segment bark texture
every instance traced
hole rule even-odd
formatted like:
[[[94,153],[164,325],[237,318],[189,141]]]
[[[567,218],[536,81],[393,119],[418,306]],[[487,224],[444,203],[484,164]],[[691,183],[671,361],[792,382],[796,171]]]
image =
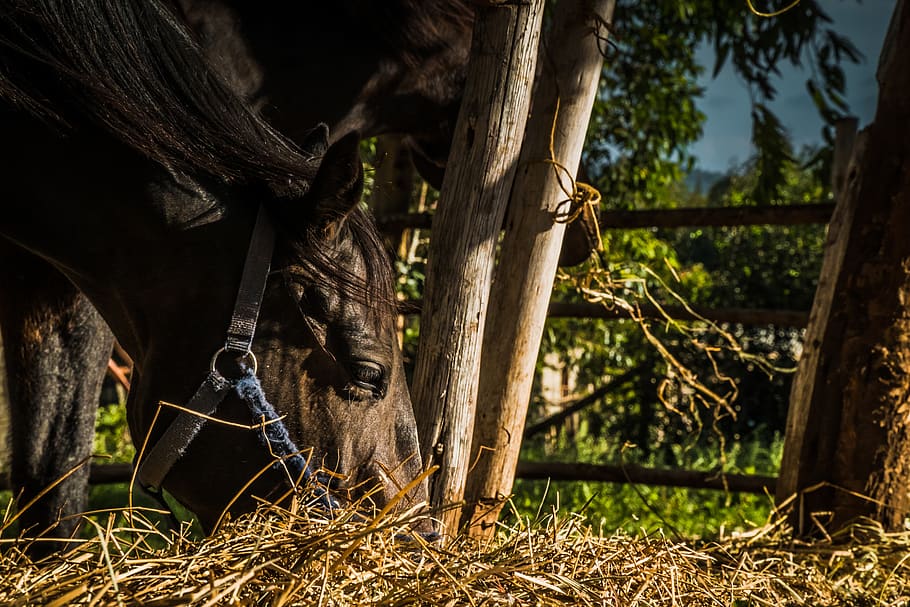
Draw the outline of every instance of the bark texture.
[[[873,516],[889,529],[900,529],[910,509],[910,302],[910,114],[910,3],[898,0],[885,42],[877,74],[880,90],[875,121],[859,136],[843,194],[853,216],[843,227],[843,264],[834,282],[829,321],[817,338],[820,351],[809,407],[791,414],[787,430],[804,436],[799,442],[788,436],[778,496],[783,499],[791,488],[807,490],[802,497],[802,532],[811,531],[812,512],[830,512],[833,519],[826,522],[828,529],[838,527],[859,516]]]
[[[527,412],[534,371],[566,224],[556,219],[571,213],[572,178],[577,172],[589,119],[603,63],[602,47],[608,34],[606,25],[612,17],[614,0],[563,0],[555,6],[552,26],[538,60],[539,72],[533,106],[508,209],[500,259],[492,289],[488,321],[484,335],[477,410],[473,432],[472,461],[476,462],[468,479],[462,523],[470,526],[473,535],[483,536],[493,532],[503,499],[511,493]],[[560,167],[547,160],[559,161]]]
[[[445,174],[439,206],[434,219],[419,348],[412,398],[415,406],[422,452],[427,460],[441,468],[430,480],[432,505],[437,508],[462,501],[475,408],[481,344],[495,253],[527,117],[543,11],[543,0],[531,0],[527,3],[478,7],[465,93]],[[458,510],[448,510],[440,513],[444,533],[454,531],[458,521]]]

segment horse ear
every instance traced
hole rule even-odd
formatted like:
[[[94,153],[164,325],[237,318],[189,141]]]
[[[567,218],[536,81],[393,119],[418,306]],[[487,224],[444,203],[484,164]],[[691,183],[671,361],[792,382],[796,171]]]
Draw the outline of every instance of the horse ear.
[[[329,128],[325,123],[319,123],[318,125],[306,133],[300,143],[301,150],[306,154],[313,157],[320,157],[326,154],[328,148]]]
[[[328,148],[322,158],[315,178],[308,194],[315,203],[314,211],[316,222],[329,229],[352,211],[360,201],[363,189],[363,169],[359,149],[360,136],[354,132],[345,136]]]

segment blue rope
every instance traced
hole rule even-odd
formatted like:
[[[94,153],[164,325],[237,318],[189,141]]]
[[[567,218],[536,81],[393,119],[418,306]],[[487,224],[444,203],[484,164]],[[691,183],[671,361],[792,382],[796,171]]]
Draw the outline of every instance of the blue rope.
[[[337,509],[340,505],[327,491],[325,480],[319,474],[315,474],[309,464],[291,438],[286,426],[271,404],[267,401],[260,383],[251,369],[246,368],[242,377],[234,382],[234,389],[240,399],[247,404],[254,419],[258,421],[264,419],[266,423],[262,432],[257,433],[260,443],[278,457],[271,467],[281,472],[285,467],[294,479],[302,477],[305,482],[315,480],[314,486],[318,504],[329,510]]]

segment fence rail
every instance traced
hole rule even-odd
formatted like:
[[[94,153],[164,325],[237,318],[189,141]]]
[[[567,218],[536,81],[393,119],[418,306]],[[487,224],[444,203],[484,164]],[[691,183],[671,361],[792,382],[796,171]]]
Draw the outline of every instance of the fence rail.
[[[677,320],[696,320],[705,319],[721,323],[730,323],[752,325],[761,325],[765,324],[800,328],[805,327],[808,321],[808,311],[740,308],[707,308],[696,306],[687,309],[681,306],[663,306],[663,314],[653,305],[641,305],[638,310],[644,318],[665,319],[665,315]],[[547,316],[558,318],[583,318],[628,319],[630,314],[617,307],[610,308],[601,304],[566,302],[551,302]]]
[[[667,317],[678,320],[697,320],[706,319],[714,322],[750,325],[770,325],[799,328],[804,328],[808,322],[808,311],[741,308],[709,308],[694,306],[687,309],[681,306],[664,306],[661,311],[653,305],[640,305],[637,311],[645,318],[661,320]],[[617,307],[610,307],[595,303],[575,302],[551,302],[548,311],[548,318],[595,318],[613,320],[630,319],[629,313]],[[406,315],[419,314],[422,306],[422,300],[408,300],[399,303],[399,313]]]
[[[700,489],[726,490],[732,492],[763,494],[774,495],[777,478],[769,476],[726,474],[679,469],[669,469],[653,468],[629,464],[623,466],[600,464],[552,462],[519,462],[516,473],[516,477],[531,480],[591,481]]]
[[[732,492],[756,493],[762,494],[767,491],[774,494],[776,477],[719,473],[677,469],[663,469],[632,465],[623,466],[599,464],[535,462],[518,462],[516,477],[531,480],[550,479],[556,481],[592,481],[629,484],[639,484],[698,489],[726,490]],[[130,482],[132,475],[132,465],[128,463],[115,463],[90,466],[90,483],[94,485]],[[0,475],[0,491],[11,490],[8,481]]]
[[[790,225],[823,224],[828,222],[833,211],[834,203],[814,203],[771,206],[669,209],[663,210],[612,210],[602,211],[599,216],[599,227],[609,229],[656,228],[677,228],[701,226],[709,227],[765,225]],[[384,214],[375,218],[379,226],[384,231],[395,231],[409,228],[431,229],[433,213]]]

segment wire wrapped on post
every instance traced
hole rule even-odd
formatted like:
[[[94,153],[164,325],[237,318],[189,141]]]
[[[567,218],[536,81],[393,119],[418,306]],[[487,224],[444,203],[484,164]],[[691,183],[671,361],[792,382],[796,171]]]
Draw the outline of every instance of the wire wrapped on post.
[[[557,204],[557,209],[554,215],[554,222],[568,224],[574,222],[581,216],[585,224],[592,229],[597,251],[602,250],[602,240],[597,216],[597,212],[602,199],[601,193],[592,185],[577,181],[566,166],[556,160],[554,143],[556,126],[561,101],[557,98],[555,111],[550,133],[549,156],[544,162],[554,167],[557,182],[567,198],[563,201]],[[564,176],[568,181],[568,186],[564,180]]]

